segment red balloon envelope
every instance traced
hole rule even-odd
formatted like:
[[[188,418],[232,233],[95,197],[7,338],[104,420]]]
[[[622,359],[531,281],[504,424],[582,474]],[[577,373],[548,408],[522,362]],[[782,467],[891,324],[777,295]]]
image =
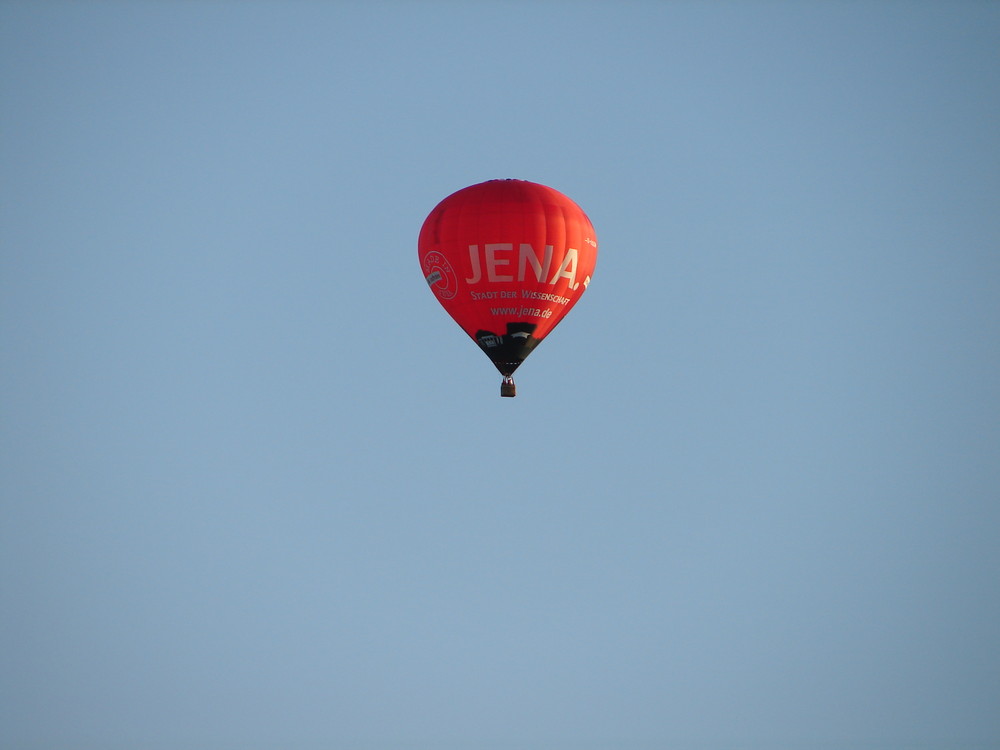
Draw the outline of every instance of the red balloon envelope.
[[[501,395],[515,396],[512,373],[578,301],[591,281],[597,258],[597,238],[589,219],[576,203],[552,188],[523,180],[492,180],[465,188],[445,198],[432,210],[421,228],[418,244],[419,261],[427,283],[444,308],[489,357],[503,376]]]

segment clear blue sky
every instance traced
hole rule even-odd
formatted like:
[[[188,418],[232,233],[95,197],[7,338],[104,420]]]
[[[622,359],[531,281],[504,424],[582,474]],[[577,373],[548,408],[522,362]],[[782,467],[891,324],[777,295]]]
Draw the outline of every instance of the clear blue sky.
[[[1000,748],[1000,4],[993,2],[3,2],[0,20],[0,746],[14,750],[795,750]],[[429,294],[416,259],[416,236],[424,217],[443,196],[474,182],[507,176],[542,182],[570,195],[591,215],[602,252],[589,293],[519,371],[517,399],[498,398],[498,373]]]

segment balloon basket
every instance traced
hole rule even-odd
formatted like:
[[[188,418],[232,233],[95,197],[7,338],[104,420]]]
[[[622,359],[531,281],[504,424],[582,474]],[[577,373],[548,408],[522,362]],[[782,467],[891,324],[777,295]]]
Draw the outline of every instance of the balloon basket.
[[[516,397],[516,388],[513,379],[507,376],[502,379],[500,393],[501,397]]]

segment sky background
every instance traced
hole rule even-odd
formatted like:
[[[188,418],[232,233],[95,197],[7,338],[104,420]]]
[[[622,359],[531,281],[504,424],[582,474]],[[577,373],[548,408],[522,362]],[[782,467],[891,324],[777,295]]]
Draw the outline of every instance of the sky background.
[[[950,750],[1000,747],[1000,3],[992,2],[2,2],[0,25],[0,746],[14,750],[771,750],[778,748]],[[459,188],[491,178],[526,178],[564,191],[590,214],[601,244],[590,291],[518,372],[518,398],[498,398],[499,374],[428,292],[415,255],[419,225],[437,202]]]

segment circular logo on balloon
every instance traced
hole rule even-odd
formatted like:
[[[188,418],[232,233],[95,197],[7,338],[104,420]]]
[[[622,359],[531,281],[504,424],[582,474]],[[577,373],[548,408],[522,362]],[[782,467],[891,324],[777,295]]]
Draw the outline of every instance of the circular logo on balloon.
[[[449,300],[455,297],[458,289],[458,279],[450,263],[444,255],[437,251],[431,251],[424,256],[422,266],[426,281],[430,287],[438,297],[444,300]]]

